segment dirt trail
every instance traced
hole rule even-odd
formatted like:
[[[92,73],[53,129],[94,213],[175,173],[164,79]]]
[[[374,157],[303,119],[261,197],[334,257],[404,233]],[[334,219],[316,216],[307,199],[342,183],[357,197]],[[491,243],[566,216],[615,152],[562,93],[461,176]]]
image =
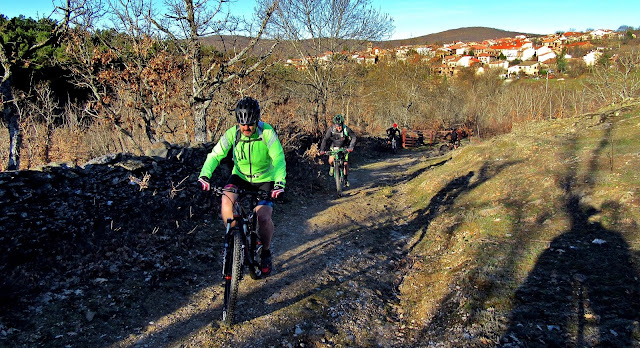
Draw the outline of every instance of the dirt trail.
[[[418,164],[426,158],[427,153],[400,153],[395,157],[362,163],[352,169],[350,176],[351,185],[344,197],[336,199],[334,191],[314,195],[311,199],[296,198],[291,202],[276,207],[276,234],[274,238],[274,274],[267,279],[255,281],[247,277],[242,281],[237,319],[238,323],[230,329],[219,326],[215,319],[220,317],[222,298],[221,282],[202,288],[177,310],[158,319],[136,333],[119,341],[113,347],[169,346],[266,347],[332,346],[337,344],[354,345],[403,345],[402,324],[395,309],[397,303],[396,288],[403,274],[403,260],[407,244],[414,231],[404,230],[401,216],[405,209],[403,183],[411,174],[407,169]],[[380,190],[385,190],[383,195],[372,196]],[[216,268],[214,276],[220,273]]]

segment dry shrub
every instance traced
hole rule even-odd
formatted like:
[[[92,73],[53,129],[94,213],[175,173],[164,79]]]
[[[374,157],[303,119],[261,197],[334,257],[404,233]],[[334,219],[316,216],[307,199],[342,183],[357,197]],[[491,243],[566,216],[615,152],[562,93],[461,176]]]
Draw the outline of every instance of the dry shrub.
[[[56,162],[71,162],[76,165],[82,162],[86,162],[89,158],[88,157],[86,148],[82,146],[84,134],[80,129],[72,129],[64,127],[56,129],[53,134],[53,146],[51,150],[51,161]]]

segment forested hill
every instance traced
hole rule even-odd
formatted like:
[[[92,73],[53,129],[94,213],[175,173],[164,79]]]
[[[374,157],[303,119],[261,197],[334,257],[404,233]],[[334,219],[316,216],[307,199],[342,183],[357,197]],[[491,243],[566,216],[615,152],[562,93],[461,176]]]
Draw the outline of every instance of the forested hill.
[[[426,35],[410,38],[373,42],[374,45],[384,48],[391,48],[406,45],[410,45],[463,42],[468,42],[472,41],[479,42],[489,39],[495,39],[509,37],[513,37],[519,35],[538,35],[503,30],[485,27],[464,27]],[[211,36],[201,40],[207,44],[222,49],[223,45],[227,47],[244,47],[250,42],[251,38],[240,36]],[[275,55],[281,57],[296,56],[290,45],[285,42],[276,46]],[[258,51],[263,53],[268,51],[274,43],[273,40],[266,39],[258,42]],[[366,48],[367,43],[359,43],[353,41],[352,50],[361,50]]]
[[[377,43],[385,48],[395,47],[405,45],[432,44],[440,43],[467,42],[481,42],[485,40],[512,37],[519,35],[535,36],[540,34],[535,34],[502,30],[493,28],[483,27],[464,27],[420,36],[411,38],[383,41]]]

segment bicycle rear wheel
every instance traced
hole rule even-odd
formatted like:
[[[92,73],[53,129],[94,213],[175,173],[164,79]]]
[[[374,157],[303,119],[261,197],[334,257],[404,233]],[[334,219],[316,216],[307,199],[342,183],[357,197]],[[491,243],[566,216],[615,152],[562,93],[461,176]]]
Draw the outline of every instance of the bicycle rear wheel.
[[[448,145],[444,144],[440,146],[439,151],[439,155],[443,155],[449,151],[449,149]]]
[[[223,311],[222,321],[224,325],[229,326],[233,324],[235,317],[239,284],[242,276],[243,258],[243,253],[242,232],[236,227],[233,232],[233,245],[228,267],[229,267],[228,272],[225,272],[225,287]]]

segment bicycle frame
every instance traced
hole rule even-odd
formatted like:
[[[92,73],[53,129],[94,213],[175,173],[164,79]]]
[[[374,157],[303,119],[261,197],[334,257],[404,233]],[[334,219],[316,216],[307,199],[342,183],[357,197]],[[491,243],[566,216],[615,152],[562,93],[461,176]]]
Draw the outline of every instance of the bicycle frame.
[[[338,148],[330,150],[330,155],[334,157],[334,177],[336,186],[337,196],[341,197],[344,185],[344,169],[345,155],[347,152],[347,150],[343,148]]]
[[[225,233],[222,274],[225,284],[222,321],[226,325],[232,325],[235,315],[235,308],[237,300],[238,286],[244,272],[244,267],[248,265],[250,276],[254,279],[260,279],[262,275],[257,257],[261,250],[258,231],[257,216],[255,210],[258,202],[267,197],[268,193],[262,191],[258,192],[218,188],[212,189],[218,196],[225,196],[226,192],[239,194],[233,206],[233,218],[228,219]]]
[[[254,254],[262,247],[257,244],[259,242],[258,225],[258,219],[255,209],[259,201],[267,197],[269,193],[262,191],[245,191],[237,190],[238,197],[233,206],[233,218],[227,220],[227,228],[225,234],[225,255],[227,251],[228,243],[233,236],[232,230],[237,227],[242,233],[243,237],[244,261],[244,266],[255,267],[256,279],[260,278],[261,274],[259,263],[255,259]],[[231,227],[234,221],[237,222],[235,226]],[[255,241],[250,240],[255,236]],[[224,259],[226,262],[226,255]]]

